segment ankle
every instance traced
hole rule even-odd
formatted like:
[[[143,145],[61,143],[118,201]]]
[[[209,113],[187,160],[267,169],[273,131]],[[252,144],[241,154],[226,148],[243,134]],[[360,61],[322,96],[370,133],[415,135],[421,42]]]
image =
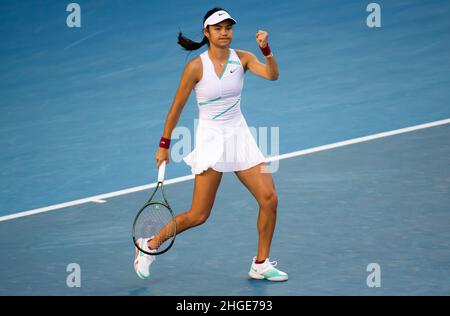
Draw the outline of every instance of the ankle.
[[[154,250],[158,248],[152,243],[153,239],[149,239],[147,242],[147,245],[150,250]]]

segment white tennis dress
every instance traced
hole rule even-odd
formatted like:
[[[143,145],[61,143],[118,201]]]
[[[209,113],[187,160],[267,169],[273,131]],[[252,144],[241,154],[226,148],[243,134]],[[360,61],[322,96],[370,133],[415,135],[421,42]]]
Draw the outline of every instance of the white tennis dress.
[[[194,86],[199,112],[199,119],[195,139],[195,149],[183,159],[191,168],[192,174],[199,174],[210,168],[220,172],[229,172],[247,169],[265,161],[264,156],[259,149],[241,112],[241,95],[245,73],[239,58],[234,49],[230,49],[228,60],[221,75],[216,74],[213,63],[209,57],[207,50],[200,55],[203,67],[203,78]]]

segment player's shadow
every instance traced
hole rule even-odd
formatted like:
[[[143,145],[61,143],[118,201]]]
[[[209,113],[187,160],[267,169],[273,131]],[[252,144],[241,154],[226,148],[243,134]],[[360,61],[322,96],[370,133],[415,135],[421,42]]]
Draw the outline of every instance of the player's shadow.
[[[249,278],[245,281],[245,287],[249,293],[246,293],[246,295],[263,295],[261,296],[268,295],[273,295],[271,290],[270,294],[268,291],[274,288],[274,287],[278,288],[283,284],[287,283],[287,281],[277,282],[270,281],[266,280],[260,280]]]
[[[149,295],[149,288],[147,287],[138,287],[140,288],[130,289],[128,293],[131,296],[145,296]]]

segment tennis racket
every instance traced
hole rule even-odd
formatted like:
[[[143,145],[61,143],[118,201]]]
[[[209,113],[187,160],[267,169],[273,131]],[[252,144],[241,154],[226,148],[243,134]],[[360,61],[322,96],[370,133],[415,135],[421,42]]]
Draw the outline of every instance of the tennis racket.
[[[158,171],[158,181],[154,190],[149,199],[137,214],[134,220],[132,230],[132,236],[135,246],[141,251],[150,255],[159,255],[164,253],[170,249],[175,241],[176,231],[176,223],[174,214],[166,198],[163,185],[166,163],[164,160]],[[148,238],[153,237],[159,246],[154,253],[154,249],[150,252],[140,247],[138,241],[141,238]],[[157,199],[156,194],[160,191],[162,198]]]

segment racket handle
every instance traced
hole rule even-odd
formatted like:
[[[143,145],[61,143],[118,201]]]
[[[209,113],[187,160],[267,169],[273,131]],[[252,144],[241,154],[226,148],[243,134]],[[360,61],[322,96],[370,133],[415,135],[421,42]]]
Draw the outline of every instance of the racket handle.
[[[158,176],[158,182],[163,182],[165,174],[166,161],[163,161],[159,167]]]

